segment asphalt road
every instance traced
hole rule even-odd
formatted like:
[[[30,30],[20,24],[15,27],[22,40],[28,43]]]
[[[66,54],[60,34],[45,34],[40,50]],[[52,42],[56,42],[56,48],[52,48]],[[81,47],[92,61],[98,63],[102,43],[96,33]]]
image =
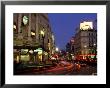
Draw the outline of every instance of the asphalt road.
[[[97,73],[97,66],[93,66],[87,65],[88,66],[81,67],[80,70],[75,70],[70,73],[67,74],[71,75],[93,75],[93,74],[96,75]],[[94,74],[94,73],[95,73],[96,74]]]
[[[64,67],[66,66],[62,67],[64,66],[59,66],[47,68],[45,68],[41,70],[34,68],[29,69],[31,70],[28,69],[24,71],[18,73],[17,75],[92,75],[93,73],[97,73],[97,66],[92,66],[88,65],[84,66],[80,66],[80,67],[78,70],[77,67],[74,63],[69,65],[71,67]]]

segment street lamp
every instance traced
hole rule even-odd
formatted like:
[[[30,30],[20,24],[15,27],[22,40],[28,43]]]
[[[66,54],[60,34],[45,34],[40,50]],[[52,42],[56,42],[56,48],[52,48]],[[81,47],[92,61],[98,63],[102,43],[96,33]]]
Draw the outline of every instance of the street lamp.
[[[55,50],[56,50],[56,52],[57,56],[59,54],[58,50],[59,52],[59,48],[57,46]],[[58,60],[58,57],[57,58]]]
[[[41,30],[40,33],[42,35],[43,41],[43,45],[42,43],[43,46],[43,50],[44,48],[44,40],[45,34],[44,30]],[[42,59],[44,59],[44,56],[42,56]]]
[[[56,49],[57,53],[59,50],[59,48],[57,46]]]

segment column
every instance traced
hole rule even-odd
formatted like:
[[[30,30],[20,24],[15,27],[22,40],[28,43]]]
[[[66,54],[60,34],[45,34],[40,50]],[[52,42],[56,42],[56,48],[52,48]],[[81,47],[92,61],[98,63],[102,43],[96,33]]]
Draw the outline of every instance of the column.
[[[18,35],[20,33],[21,29],[21,24],[22,20],[21,22],[22,18],[22,14],[20,13],[19,12],[18,19]]]
[[[31,13],[29,13],[29,20],[28,33],[28,40],[31,41]]]
[[[39,16],[37,12],[36,15],[36,41],[38,44],[39,40],[38,42],[39,38],[39,24],[38,26],[39,22]]]

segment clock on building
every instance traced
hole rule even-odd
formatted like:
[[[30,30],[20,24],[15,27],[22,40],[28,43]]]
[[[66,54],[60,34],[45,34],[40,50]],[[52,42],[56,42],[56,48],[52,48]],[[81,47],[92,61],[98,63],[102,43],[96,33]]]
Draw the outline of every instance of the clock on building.
[[[28,21],[28,17],[27,16],[23,16],[23,24],[26,25],[27,25]]]

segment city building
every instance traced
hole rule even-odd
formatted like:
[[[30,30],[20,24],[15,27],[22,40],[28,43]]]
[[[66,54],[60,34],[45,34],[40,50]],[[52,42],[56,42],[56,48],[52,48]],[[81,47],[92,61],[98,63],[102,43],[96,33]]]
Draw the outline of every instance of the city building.
[[[71,45],[69,41],[66,45],[66,52],[70,52],[71,54]]]
[[[74,54],[74,45],[75,39],[74,41],[75,37],[73,36],[70,41],[71,49],[71,53]]]
[[[54,37],[53,33],[52,32],[48,17],[48,14],[46,13],[14,13],[13,16],[13,32],[14,30],[13,34],[14,38],[13,40],[14,46],[14,60],[18,62],[20,61],[29,62],[35,62],[37,63],[42,62],[46,60],[48,60],[49,56],[53,53],[54,53],[55,44]]]
[[[66,45],[66,52],[69,52],[74,54],[74,37],[72,37],[68,43]]]
[[[75,48],[74,46],[75,51],[74,49],[75,53],[75,58],[80,60],[95,59],[96,59],[97,53],[97,31],[93,26],[93,22],[89,21],[85,21],[80,23],[80,27],[79,28],[78,27],[75,35],[75,39],[74,42],[75,40],[74,44]]]
[[[74,59],[74,37],[72,37],[68,43],[66,45],[66,50],[68,59],[70,59],[70,60]]]

